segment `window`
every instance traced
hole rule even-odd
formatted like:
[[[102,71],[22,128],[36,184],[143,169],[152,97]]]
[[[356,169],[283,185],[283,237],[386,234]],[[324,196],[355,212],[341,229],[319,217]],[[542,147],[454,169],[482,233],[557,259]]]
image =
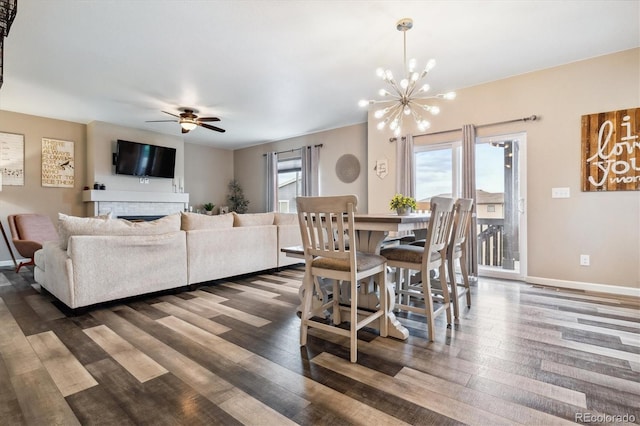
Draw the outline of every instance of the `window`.
[[[450,143],[432,145],[421,145],[414,148],[415,155],[416,181],[416,200],[423,203],[427,201],[432,197],[441,195],[457,197],[460,192],[461,178],[460,159],[461,153],[460,142]]]
[[[302,164],[301,157],[297,156],[296,157],[284,158],[278,160],[278,192],[277,196],[278,204],[278,211],[285,213],[296,212],[296,197],[301,195],[302,181]]]

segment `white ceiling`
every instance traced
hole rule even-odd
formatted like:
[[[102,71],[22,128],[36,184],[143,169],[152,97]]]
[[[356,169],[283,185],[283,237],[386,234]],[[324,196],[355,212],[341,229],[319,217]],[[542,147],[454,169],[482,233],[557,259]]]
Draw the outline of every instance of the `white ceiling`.
[[[186,135],[184,141],[234,149],[367,121],[366,112],[357,106],[358,99],[375,97],[382,83],[374,74],[378,66],[391,68],[398,76],[402,70],[402,33],[396,30],[396,21],[407,16],[414,20],[414,28],[407,33],[407,57],[416,57],[420,67],[432,56],[439,63],[427,79],[435,93],[459,89],[515,75],[640,46],[640,1],[548,1],[422,1],[126,0],[19,0],[17,17],[5,42],[4,63],[4,84],[0,92],[0,109],[84,123],[96,120],[180,136],[178,123],[145,123],[149,120],[171,119],[160,111],[177,112],[178,107],[189,106],[200,110],[200,116],[218,116],[222,120],[216,124],[228,131],[223,134],[199,128]]]

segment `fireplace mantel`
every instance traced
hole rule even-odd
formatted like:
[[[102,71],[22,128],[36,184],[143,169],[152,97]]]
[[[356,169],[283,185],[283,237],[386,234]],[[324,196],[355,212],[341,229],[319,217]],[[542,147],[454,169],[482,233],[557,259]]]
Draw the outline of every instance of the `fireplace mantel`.
[[[82,194],[82,201],[88,203],[93,203],[93,208],[88,208],[87,214],[92,215],[97,215],[111,212],[114,217],[126,215],[163,215],[170,214],[186,210],[189,202],[189,193],[183,193],[148,192],[132,191],[92,190],[84,190]]]
[[[134,191],[122,191],[100,190],[83,190],[82,200],[85,202],[99,202],[103,201],[126,202],[156,202],[189,203],[189,193],[183,193],[148,192]]]

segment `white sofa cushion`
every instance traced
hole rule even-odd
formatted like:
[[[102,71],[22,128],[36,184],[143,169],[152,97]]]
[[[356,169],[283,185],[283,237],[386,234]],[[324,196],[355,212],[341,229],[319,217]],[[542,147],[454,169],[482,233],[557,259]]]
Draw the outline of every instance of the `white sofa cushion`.
[[[298,225],[298,217],[296,213],[281,213],[278,212],[274,213],[274,224],[277,225]]]
[[[182,212],[181,217],[182,229],[186,231],[204,229],[210,229],[229,228],[233,227],[234,221],[234,217],[231,213],[213,216],[187,212]]]
[[[58,232],[60,236],[60,243],[63,250],[66,250],[70,236],[78,235],[115,236],[134,236],[157,235],[179,231],[181,222],[179,213],[169,215],[153,221],[133,222],[121,219],[106,219],[98,217],[90,217],[86,218],[71,216],[59,213]]]
[[[234,219],[234,227],[251,226],[255,226],[274,225],[274,212],[266,213],[243,214],[239,214],[232,212]]]

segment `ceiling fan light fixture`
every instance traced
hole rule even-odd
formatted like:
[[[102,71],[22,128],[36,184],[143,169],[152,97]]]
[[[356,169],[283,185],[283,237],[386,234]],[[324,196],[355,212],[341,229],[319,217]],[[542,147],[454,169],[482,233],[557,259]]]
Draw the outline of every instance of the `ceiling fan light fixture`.
[[[183,130],[190,131],[196,128],[197,126],[198,125],[194,121],[187,119],[183,120],[181,120],[180,124]]]

